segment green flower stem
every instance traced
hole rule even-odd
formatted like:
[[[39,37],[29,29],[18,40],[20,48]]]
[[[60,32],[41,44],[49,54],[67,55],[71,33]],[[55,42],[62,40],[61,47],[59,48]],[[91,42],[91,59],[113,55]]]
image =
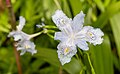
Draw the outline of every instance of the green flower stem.
[[[12,8],[11,0],[6,0],[6,5],[8,9],[10,22],[12,29],[12,30],[16,30],[16,23],[15,16],[14,12]],[[18,70],[18,74],[22,74],[22,70],[20,61],[20,57],[18,52],[15,46],[16,44],[16,42],[13,42],[14,49],[13,47],[14,51],[16,60],[16,62]]]
[[[44,26],[44,28],[56,29],[58,28],[55,26]]]
[[[30,35],[30,38],[29,39],[33,38],[43,33],[45,31],[43,31]]]
[[[85,67],[81,60],[78,56],[77,54],[75,55],[79,62],[81,66],[80,74],[83,74],[83,71],[86,69],[86,65]]]
[[[78,56],[77,54],[75,55],[78,60],[80,63],[81,67],[85,66],[84,65],[81,60]]]
[[[55,31],[53,30],[47,30],[47,33],[55,33]]]
[[[82,65],[82,69],[81,69],[79,74],[83,74],[83,72],[86,70],[86,66],[82,63],[83,65]],[[83,56],[83,52],[80,50],[80,48],[78,48],[78,50],[81,56]],[[82,62],[82,61],[81,61]]]
[[[11,4],[11,0],[6,0],[6,5],[8,9],[9,13],[10,24],[12,28],[12,30],[16,30],[16,22],[14,12]]]
[[[54,39],[54,36],[50,35],[52,34],[47,33],[47,34],[50,38]]]
[[[61,10],[61,7],[58,1],[59,0],[54,0],[55,3],[59,10],[60,8]]]
[[[89,54],[86,52],[85,52],[88,58],[89,64],[90,62],[91,70],[92,74],[95,74],[95,72],[91,62]]]
[[[83,55],[83,54],[81,50],[80,49],[79,47],[78,50],[80,53],[82,57]]]
[[[60,64],[59,73],[57,74],[63,74],[62,70],[62,66]]]
[[[83,74],[83,68],[80,72],[80,74]]]
[[[52,30],[48,30],[46,29],[44,30],[34,34],[30,35],[30,38],[28,39],[31,39],[43,33],[46,33],[49,37],[54,38],[53,36],[48,33],[54,33],[56,31]]]

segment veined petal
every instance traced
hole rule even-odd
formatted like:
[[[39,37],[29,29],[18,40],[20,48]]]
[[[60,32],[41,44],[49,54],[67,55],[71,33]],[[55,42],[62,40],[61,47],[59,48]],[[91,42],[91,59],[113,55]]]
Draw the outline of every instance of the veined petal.
[[[104,35],[104,34],[101,30],[97,28],[98,29],[91,29],[90,32],[94,34],[94,38],[89,40],[90,43],[93,43],[93,45],[101,44],[103,41],[102,35],[103,37]]]
[[[59,29],[67,34],[71,33],[72,31],[71,25],[72,23],[72,19],[68,18],[61,10],[57,10],[53,16],[52,17],[53,22],[54,22]]]
[[[52,19],[54,23],[55,23],[58,28],[60,28],[66,26],[66,23],[68,26],[68,22],[72,20],[70,19],[64,14],[62,10],[56,10],[55,14],[52,16]]]
[[[19,33],[18,36],[16,33],[14,36],[13,34],[14,40],[14,41],[18,41],[22,39],[22,37]]]
[[[20,34],[20,36],[21,34],[23,38],[22,39],[26,40],[30,40],[30,38],[31,38],[29,34],[25,34],[27,33],[21,31]]]
[[[20,16],[19,19],[19,25],[17,26],[17,30],[21,31],[23,28],[25,24],[25,22],[26,22],[24,17],[22,16]]]
[[[21,31],[13,31],[9,33],[8,37],[12,37],[10,36],[14,37],[15,42],[16,41],[17,41],[21,40],[19,41],[28,40],[30,39],[30,35],[27,34]]]
[[[95,45],[100,44],[104,41],[103,40],[102,36],[104,36],[104,33],[98,28],[94,29],[93,27],[89,26],[85,26],[82,30],[85,32],[86,40],[87,41],[94,44]]]
[[[98,28],[97,28],[92,31],[98,36],[104,36],[104,33]]]
[[[17,50],[21,50],[21,54],[19,55],[23,55],[25,52],[29,52],[33,55],[35,53],[37,53],[37,50],[35,50],[35,44],[32,42],[28,40],[23,40],[25,41],[19,41],[17,45]]]
[[[30,52],[33,56],[33,54],[37,53],[37,50],[35,50],[35,44],[33,42],[29,41],[28,42],[28,43],[31,47],[27,49],[27,52]]]
[[[73,22],[72,27],[75,32],[79,32],[82,28],[83,27],[84,19],[85,14],[81,11],[80,13],[76,15],[73,19]]]
[[[64,32],[56,32],[54,36],[54,40],[66,41],[68,37],[67,36]]]
[[[72,57],[76,54],[77,50],[75,45],[70,45],[66,43],[61,42],[57,47],[58,48],[57,53],[58,53],[58,57],[62,65],[63,65],[70,62]]]
[[[85,40],[81,40],[77,39],[75,42],[78,47],[83,50],[89,50],[89,48],[87,42]]]
[[[37,50],[33,50],[32,48],[32,50],[30,49],[26,51],[29,52],[33,55],[33,54],[37,53]]]
[[[27,50],[21,50],[21,51],[20,55],[24,55],[26,51]]]
[[[93,29],[93,27],[89,26],[84,26],[79,33],[85,34],[86,33],[91,29]]]
[[[22,31],[13,31],[9,33],[8,37],[13,37],[14,39],[14,41],[18,41],[23,39],[21,32]]]
[[[12,37],[16,32],[17,31],[13,31],[9,33],[8,36],[8,37]]]
[[[17,47],[17,51],[25,49],[22,47]]]

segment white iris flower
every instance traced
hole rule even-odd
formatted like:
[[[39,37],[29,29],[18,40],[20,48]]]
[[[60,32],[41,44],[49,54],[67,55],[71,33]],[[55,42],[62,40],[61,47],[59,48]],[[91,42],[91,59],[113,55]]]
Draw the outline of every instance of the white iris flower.
[[[23,55],[26,51],[31,53],[32,55],[38,52],[37,51],[36,49],[35,51],[35,44],[29,40],[26,40],[18,42],[17,46],[17,50],[21,50],[20,56],[21,55]]]
[[[83,27],[84,19],[85,14],[82,11],[73,18],[73,21],[72,19],[67,17],[61,10],[57,10],[53,16],[52,17],[53,22],[54,22],[61,32],[56,32],[54,38],[55,40],[59,40],[61,41],[59,45],[57,46],[58,50],[57,52],[58,54],[59,59],[62,65],[66,64],[64,63],[69,63],[71,61],[71,57],[75,55],[77,51],[76,45],[77,46],[83,50],[88,50],[89,48],[87,42],[93,43],[94,45],[99,44],[101,44],[103,40],[101,37],[104,35],[102,31],[99,29],[94,29],[93,27],[87,26]]]
[[[19,25],[17,26],[17,30],[15,31],[10,32],[8,36],[8,37],[12,37],[10,36],[14,37],[14,41],[17,41],[18,42],[16,46],[17,48],[17,50],[21,50],[21,51],[20,55],[23,55],[26,51],[31,53],[32,55],[38,51],[36,49],[35,51],[35,46],[33,42],[30,41],[30,40],[33,36],[34,35],[29,35],[23,32],[22,31],[23,28],[25,24],[25,18],[21,16],[19,18],[20,22],[19,20]]]

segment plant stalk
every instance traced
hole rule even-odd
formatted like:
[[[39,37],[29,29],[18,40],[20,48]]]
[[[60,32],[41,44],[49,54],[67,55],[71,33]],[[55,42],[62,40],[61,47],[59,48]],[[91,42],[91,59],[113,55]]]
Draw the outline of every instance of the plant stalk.
[[[10,22],[12,30],[16,30],[16,22],[14,13],[12,8],[11,1],[12,0],[6,0],[6,5],[8,9]],[[13,42],[14,51],[17,65],[18,70],[18,74],[22,74],[22,71],[20,61],[20,57],[18,52],[15,46],[16,42]]]

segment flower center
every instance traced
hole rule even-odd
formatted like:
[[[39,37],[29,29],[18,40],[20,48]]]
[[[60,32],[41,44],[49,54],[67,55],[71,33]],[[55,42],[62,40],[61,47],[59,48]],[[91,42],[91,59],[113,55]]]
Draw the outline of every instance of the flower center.
[[[69,53],[70,48],[69,50],[69,48],[65,48],[64,51],[65,56],[67,53]]]
[[[95,40],[95,35],[91,32],[87,32],[87,35],[91,38],[89,39]]]
[[[29,45],[25,45],[25,48],[28,49],[31,47]]]
[[[61,24],[65,25],[65,22],[62,18],[60,21]]]

